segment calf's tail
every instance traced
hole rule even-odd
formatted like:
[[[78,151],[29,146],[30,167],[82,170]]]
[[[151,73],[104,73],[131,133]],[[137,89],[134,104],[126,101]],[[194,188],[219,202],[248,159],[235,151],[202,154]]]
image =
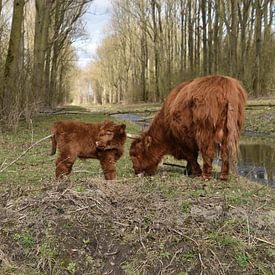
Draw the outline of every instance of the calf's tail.
[[[52,148],[51,155],[54,155],[56,152],[57,143],[55,134],[53,134],[51,138],[52,142]]]

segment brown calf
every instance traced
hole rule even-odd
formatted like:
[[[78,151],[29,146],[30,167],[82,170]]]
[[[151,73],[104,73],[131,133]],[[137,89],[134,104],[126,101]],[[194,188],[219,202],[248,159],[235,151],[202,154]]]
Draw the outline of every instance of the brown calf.
[[[56,151],[57,147],[59,151],[59,155],[56,161],[56,178],[59,179],[66,175],[70,174],[73,164],[77,158],[84,159],[91,158],[99,160],[106,180],[112,180],[116,178],[116,169],[115,165],[117,160],[123,155],[123,146],[126,140],[125,124],[118,125],[111,121],[105,121],[101,123],[86,123],[70,120],[66,120],[64,121],[59,121],[54,123],[52,130],[52,156]]]

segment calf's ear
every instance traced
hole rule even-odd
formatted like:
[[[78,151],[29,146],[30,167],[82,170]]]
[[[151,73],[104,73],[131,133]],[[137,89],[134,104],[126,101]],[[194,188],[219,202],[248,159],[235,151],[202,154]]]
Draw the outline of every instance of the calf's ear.
[[[144,142],[144,143],[147,149],[151,144],[152,142],[152,137],[150,136],[146,136]]]
[[[125,131],[126,125],[125,124],[121,124],[120,127],[120,132],[122,135]]]

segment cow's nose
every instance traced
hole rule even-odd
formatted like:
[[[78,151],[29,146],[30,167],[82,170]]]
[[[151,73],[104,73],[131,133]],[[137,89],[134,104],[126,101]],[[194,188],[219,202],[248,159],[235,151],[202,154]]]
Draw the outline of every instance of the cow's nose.
[[[97,147],[98,145],[99,147],[99,142],[98,141],[95,142]]]

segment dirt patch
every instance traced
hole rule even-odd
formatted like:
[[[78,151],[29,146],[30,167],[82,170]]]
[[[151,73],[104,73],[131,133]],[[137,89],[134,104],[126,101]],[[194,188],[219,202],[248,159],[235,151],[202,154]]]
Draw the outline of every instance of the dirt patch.
[[[115,182],[95,181],[83,182],[75,186],[69,182],[49,184],[37,192],[19,189],[10,193],[1,194],[0,229],[0,270],[6,274],[73,274],[197,274],[258,274],[262,272],[274,272],[274,209],[270,208],[272,197],[268,194],[263,195],[262,188],[254,189],[248,194],[241,195],[236,190],[238,184],[248,184],[243,182],[227,184],[214,181],[203,182],[186,178],[182,180],[169,178],[164,175],[151,179],[132,179]]]

